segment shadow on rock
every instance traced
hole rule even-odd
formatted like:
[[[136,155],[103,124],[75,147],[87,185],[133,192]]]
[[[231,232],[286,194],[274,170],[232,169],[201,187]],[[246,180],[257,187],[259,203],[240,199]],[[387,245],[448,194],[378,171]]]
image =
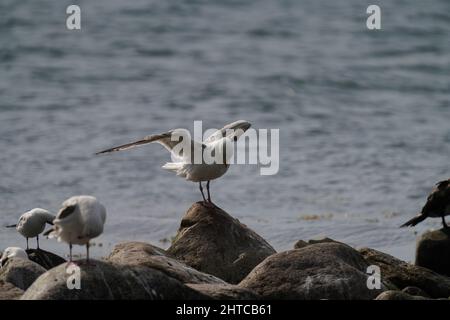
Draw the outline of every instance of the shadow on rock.
[[[34,262],[40,265],[47,270],[51,269],[61,264],[66,262],[67,261],[63,258],[57,255],[47,251],[40,249],[28,249],[30,250],[26,250],[29,259]]]

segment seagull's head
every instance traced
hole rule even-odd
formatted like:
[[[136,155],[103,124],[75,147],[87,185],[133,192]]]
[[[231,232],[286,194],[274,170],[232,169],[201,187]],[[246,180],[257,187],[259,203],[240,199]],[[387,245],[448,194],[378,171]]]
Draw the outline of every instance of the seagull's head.
[[[28,256],[25,250],[21,248],[17,247],[10,247],[6,248],[2,255],[0,262],[0,265],[3,267],[9,259],[14,258],[18,258],[28,260]]]
[[[52,232],[48,234],[50,238],[58,238],[63,230],[67,227],[78,223],[80,213],[80,209],[75,197],[72,197],[64,202],[56,217],[53,221],[54,228]]]
[[[251,125],[248,121],[244,120],[238,120],[224,127],[226,136],[231,138],[233,141],[237,141],[241,135],[242,136],[251,126]]]

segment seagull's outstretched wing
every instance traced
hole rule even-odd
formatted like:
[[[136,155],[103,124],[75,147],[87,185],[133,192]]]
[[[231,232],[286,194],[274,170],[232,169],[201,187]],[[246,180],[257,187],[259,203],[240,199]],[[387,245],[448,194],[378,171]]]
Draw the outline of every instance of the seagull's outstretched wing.
[[[171,135],[172,131],[164,133],[155,135],[150,135],[140,140],[135,141],[133,142],[118,146],[98,152],[95,154],[100,154],[126,150],[142,145],[154,142],[158,142],[168,149],[169,150],[170,150],[174,147],[171,145]],[[175,143],[175,141],[172,142]]]
[[[97,155],[100,154],[126,150],[139,146],[146,144],[155,142],[160,144],[164,146],[168,151],[172,153],[175,146],[180,143],[179,137],[183,137],[185,133],[188,134],[188,131],[184,129],[176,129],[165,133],[147,136],[140,140],[122,145],[101,151],[96,153]],[[190,144],[193,151],[196,148],[200,148],[200,150],[205,147],[200,143],[196,142],[191,139]],[[172,139],[172,136],[175,136],[175,139]],[[184,155],[180,154],[179,157]]]
[[[247,130],[250,128],[251,124],[247,121],[243,120],[239,120],[226,125],[221,129],[216,131],[210,136],[206,139],[204,141],[205,144],[208,144],[224,137],[232,135],[237,137],[237,138]]]

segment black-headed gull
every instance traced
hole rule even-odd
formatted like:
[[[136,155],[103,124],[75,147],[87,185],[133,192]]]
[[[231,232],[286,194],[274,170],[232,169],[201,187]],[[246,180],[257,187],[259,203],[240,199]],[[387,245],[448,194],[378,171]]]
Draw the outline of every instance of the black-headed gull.
[[[36,237],[37,245],[37,249],[39,249],[39,235],[44,231],[46,224],[53,224],[52,221],[54,220],[55,216],[48,211],[44,209],[39,208],[35,208],[21,215],[17,224],[6,226],[9,228],[15,228],[20,234],[26,238],[27,251],[29,248],[28,239]]]
[[[69,261],[72,262],[72,244],[82,245],[86,245],[87,261],[89,261],[89,241],[94,238],[98,237],[103,231],[104,224],[106,219],[106,209],[96,198],[91,196],[82,195],[72,197],[63,202],[62,207],[53,222],[55,227],[45,233],[49,235],[49,238],[55,238],[59,241],[68,242],[70,251],[69,256],[70,257]]]
[[[173,136],[183,136],[184,129],[176,129],[160,134],[150,135],[140,140],[104,150],[95,154],[109,153],[116,151],[122,151],[146,144],[156,142],[164,146],[178,161],[166,163],[162,168],[173,172],[189,181],[198,182],[199,186],[204,202],[212,204],[210,192],[210,181],[218,178],[226,173],[230,165],[227,161],[233,156],[233,148],[230,148],[231,143],[236,140],[250,128],[251,124],[244,120],[239,120],[225,126],[221,129],[216,131],[210,136],[202,142],[190,140],[191,153],[176,153],[180,150],[175,150],[179,142],[178,138],[173,140]],[[222,154],[218,157],[223,160],[219,162],[205,162],[203,155],[205,154],[215,155]],[[197,150],[202,156],[199,162],[195,160],[193,156]],[[206,199],[203,190],[202,182],[206,182],[208,201]]]

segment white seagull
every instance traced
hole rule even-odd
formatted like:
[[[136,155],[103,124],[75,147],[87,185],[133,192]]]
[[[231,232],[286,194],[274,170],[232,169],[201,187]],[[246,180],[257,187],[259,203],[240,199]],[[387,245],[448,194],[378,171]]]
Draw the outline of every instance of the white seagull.
[[[28,239],[36,237],[37,245],[37,249],[39,249],[39,235],[44,231],[46,224],[53,224],[52,221],[54,220],[55,216],[48,211],[44,209],[39,208],[35,208],[21,215],[17,224],[7,226],[7,228],[15,228],[20,234],[26,238],[27,250],[29,250]]]
[[[70,256],[69,262],[72,262],[72,244],[82,245],[86,245],[87,261],[89,261],[89,241],[94,238],[100,235],[103,231],[104,224],[106,219],[106,209],[95,197],[83,195],[72,197],[63,202],[62,207],[53,222],[54,226],[53,228],[45,233],[51,238],[55,238],[59,241],[68,242],[70,251],[69,258]]]
[[[249,129],[251,124],[244,120],[238,120],[223,127],[222,129],[218,130],[202,142],[190,141],[191,150],[190,154],[187,152],[180,154],[176,147],[179,143],[179,139],[173,139],[172,136],[183,136],[184,129],[175,129],[161,134],[151,135],[147,136],[140,140],[122,145],[98,152],[98,154],[127,150],[137,146],[155,142],[159,143],[165,147],[172,155],[176,162],[168,162],[162,168],[173,172],[189,181],[198,182],[204,203],[212,204],[209,185],[211,180],[217,179],[226,173],[230,164],[228,163],[233,154],[233,148],[230,148],[232,142],[235,141]],[[205,163],[203,154],[216,155],[223,160],[218,163]],[[198,163],[194,161],[194,155],[197,150],[203,156]],[[206,182],[208,201],[207,201],[203,192],[202,182]]]
[[[29,260],[28,256],[25,250],[21,248],[17,247],[9,247],[5,249],[1,257],[0,264],[3,267],[6,263],[8,259],[14,258],[18,258],[26,260]]]

